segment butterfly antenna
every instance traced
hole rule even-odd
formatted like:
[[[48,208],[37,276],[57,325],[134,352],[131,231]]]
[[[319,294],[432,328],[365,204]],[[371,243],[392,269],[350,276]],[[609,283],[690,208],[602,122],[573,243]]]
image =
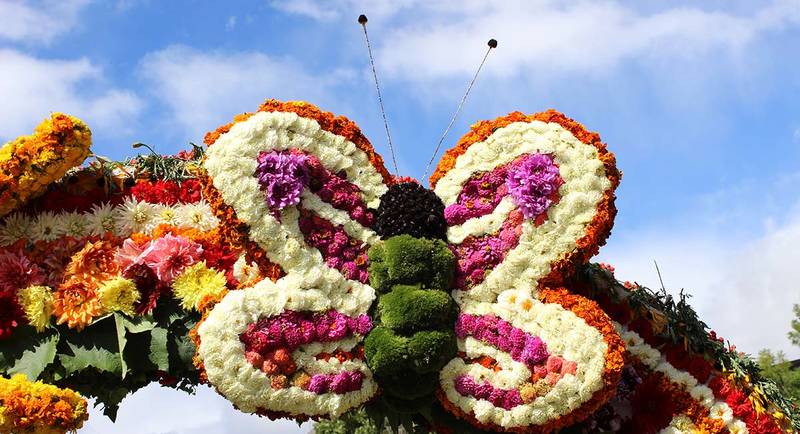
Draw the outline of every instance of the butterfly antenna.
[[[358,18],[358,23],[361,24],[363,30],[369,57],[372,73],[374,79],[378,100],[390,151],[395,174],[398,174],[398,168],[394,149],[389,129],[389,127],[385,111],[378,79],[371,47],[366,25],[368,21],[366,15],[362,14]]]
[[[496,48],[498,44],[497,39],[490,39],[488,42],[488,48],[482,60],[458,105],[456,110],[447,127],[440,138],[436,146],[433,154],[426,167],[423,179],[427,177],[431,166],[438,153],[443,142],[461,111],[466,100],[472,88],[492,49]]]

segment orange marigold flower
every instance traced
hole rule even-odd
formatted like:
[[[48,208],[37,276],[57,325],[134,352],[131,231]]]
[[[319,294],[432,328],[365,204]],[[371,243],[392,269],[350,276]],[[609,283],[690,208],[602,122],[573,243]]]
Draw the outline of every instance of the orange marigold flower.
[[[102,311],[102,307],[97,294],[94,288],[87,285],[86,281],[73,279],[66,282],[55,292],[53,306],[58,325],[66,322],[69,328],[75,328],[81,330],[92,322],[94,318],[100,315]]]

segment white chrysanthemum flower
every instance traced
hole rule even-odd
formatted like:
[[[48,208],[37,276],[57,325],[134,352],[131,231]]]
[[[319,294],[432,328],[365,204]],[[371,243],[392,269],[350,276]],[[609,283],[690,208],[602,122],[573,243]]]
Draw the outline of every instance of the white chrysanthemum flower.
[[[121,235],[127,235],[138,232],[149,233],[156,226],[158,217],[158,210],[154,205],[146,202],[140,202],[132,198],[127,198],[122,204],[115,209],[115,221]]]
[[[59,228],[59,223],[56,216],[52,212],[46,211],[48,212],[43,212],[37,215],[30,229],[29,234],[32,241],[52,241],[58,238]]]
[[[733,419],[733,413],[731,408],[724,402],[717,402],[711,407],[709,412],[712,419],[717,419],[721,420],[726,424],[730,423]]]
[[[177,212],[175,208],[171,206],[161,205],[155,205],[158,213],[157,224],[155,225],[164,224],[174,226],[180,226],[181,221]]]
[[[94,205],[90,213],[85,215],[88,221],[88,226],[89,232],[93,235],[102,236],[108,233],[116,234],[117,225],[116,225],[114,213],[114,207],[108,203],[102,203],[104,204]]]
[[[254,263],[248,263],[244,255],[241,255],[233,265],[233,276],[240,282],[249,282],[257,278],[259,274],[258,266]]]
[[[731,434],[749,434],[749,430],[744,422],[740,420],[736,420],[736,421],[729,424],[726,427]]]
[[[32,222],[28,216],[17,212],[6,217],[2,225],[0,225],[0,246],[8,245],[12,244],[21,239],[24,239],[28,237],[28,232]]]
[[[89,234],[88,221],[85,215],[75,212],[57,214],[56,219],[58,222],[57,226],[58,236],[63,236],[75,238],[81,238]]]
[[[212,209],[207,202],[202,200],[196,203],[182,205],[177,208],[176,212],[178,220],[182,226],[188,226],[203,231],[208,231],[212,230],[218,226],[218,221],[214,214]]]

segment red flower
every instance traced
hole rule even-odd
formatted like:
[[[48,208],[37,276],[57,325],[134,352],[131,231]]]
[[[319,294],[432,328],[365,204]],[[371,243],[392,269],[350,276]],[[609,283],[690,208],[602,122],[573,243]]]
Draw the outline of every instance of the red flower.
[[[133,281],[141,295],[139,300],[134,306],[136,313],[141,315],[149,313],[156,307],[158,300],[163,293],[169,291],[168,287],[161,283],[153,270],[144,264],[134,264],[127,269],[123,274],[124,277]]]
[[[146,180],[140,180],[136,185],[131,188],[131,193],[137,200],[151,203],[155,203],[167,205],[173,205],[178,202],[180,189],[174,181],[157,180],[154,184]]]
[[[194,203],[200,201],[202,197],[201,193],[202,187],[198,179],[189,179],[183,181],[180,185],[179,198],[180,202],[185,203]]]
[[[659,375],[650,375],[637,387],[631,397],[631,407],[633,418],[626,423],[623,432],[627,432],[643,434],[654,434],[667,426],[678,409],[675,401],[668,390],[664,390]]]
[[[7,294],[0,293],[0,340],[4,340],[9,338],[16,327],[27,323],[24,313],[18,303],[15,296],[5,293]]]

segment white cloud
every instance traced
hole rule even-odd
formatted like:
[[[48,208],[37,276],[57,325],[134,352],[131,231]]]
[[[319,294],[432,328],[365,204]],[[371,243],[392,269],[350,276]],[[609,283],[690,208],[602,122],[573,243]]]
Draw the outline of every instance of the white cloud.
[[[636,9],[637,4],[608,0],[599,2],[539,0],[515,0],[496,2],[452,0],[433,2],[418,0],[369,2],[346,1],[331,3],[308,0],[289,2],[272,2],[273,7],[289,13],[302,15],[321,21],[354,19],[361,11],[380,20],[382,36],[377,39],[379,67],[389,75],[405,79],[422,80],[473,73],[478,58],[489,38],[499,39],[500,46],[487,66],[487,72],[502,77],[520,73],[542,74],[578,71],[595,76],[630,59],[648,59],[658,64],[690,58],[704,63],[728,55],[736,59],[750,43],[764,34],[800,23],[800,0],[777,0],[759,5],[757,10],[742,14],[704,9],[699,4],[689,7],[672,5],[663,10],[643,12]]]
[[[112,432],[118,434],[254,434],[267,432],[277,434],[297,434],[310,432],[311,424],[307,423],[299,428],[296,423],[284,420],[274,421],[264,418],[239,412],[226,400],[211,389],[203,386],[198,388],[196,395],[191,395],[152,384],[126,398],[121,405],[116,423],[113,423],[98,410],[92,409],[89,420],[80,431],[81,434],[103,434]]]
[[[68,31],[77,24],[82,9],[89,4],[90,0],[52,0],[35,2],[31,1],[5,0],[0,2],[0,39],[23,42],[33,42],[46,43],[50,42],[56,37]]]
[[[172,46],[163,50],[147,55],[140,64],[140,73],[150,84],[155,97],[166,105],[170,114],[173,131],[176,124],[184,129],[194,141],[202,138],[204,133],[223,123],[230,121],[234,115],[248,110],[253,111],[267,98],[306,100],[334,109],[341,108],[342,103],[329,97],[328,89],[350,79],[351,73],[339,70],[327,71],[319,75],[311,74],[292,60],[272,57],[258,52],[204,52],[185,46]]]
[[[706,222],[689,217],[685,221],[692,221],[691,225],[668,229],[662,227],[627,233],[623,240],[612,239],[601,255],[602,260],[614,264],[618,279],[636,281],[656,290],[660,285],[653,260],[657,260],[668,291],[674,295],[683,287],[693,296],[689,302],[698,311],[700,318],[719,334],[733,342],[738,349],[753,354],[764,348],[784,351],[791,357],[800,357],[800,348],[792,347],[786,336],[792,317],[792,304],[800,302],[800,286],[798,282],[797,265],[800,261],[800,207],[796,207],[781,224],[770,218],[765,219],[763,233],[751,239],[734,235],[729,237],[714,235],[714,231],[707,230]]]
[[[143,105],[136,95],[131,92],[106,85],[102,70],[87,59],[65,60],[42,59],[29,56],[14,50],[0,49],[0,94],[3,98],[0,108],[0,139],[7,140],[23,134],[30,134],[34,126],[54,111],[66,112],[82,119],[97,133],[128,131],[130,126],[129,122],[137,116]]]
[[[749,16],[743,16],[689,7],[677,7],[654,13],[641,13],[629,6],[614,1],[565,3],[542,0],[479,4],[463,9],[454,6],[449,12],[439,3],[440,13],[422,14],[421,18],[394,28],[380,41],[379,58],[383,69],[395,76],[413,79],[427,79],[471,72],[475,69],[476,57],[491,36],[501,42],[486,71],[501,77],[521,73],[542,74],[545,70],[550,73],[575,72],[597,75],[627,60],[645,58],[657,63],[692,59],[707,62],[714,58],[741,55],[744,48],[761,35],[800,22],[800,0],[778,0]]]
[[[235,16],[229,16],[226,22],[225,29],[229,31],[234,30],[237,24],[237,17]]]

